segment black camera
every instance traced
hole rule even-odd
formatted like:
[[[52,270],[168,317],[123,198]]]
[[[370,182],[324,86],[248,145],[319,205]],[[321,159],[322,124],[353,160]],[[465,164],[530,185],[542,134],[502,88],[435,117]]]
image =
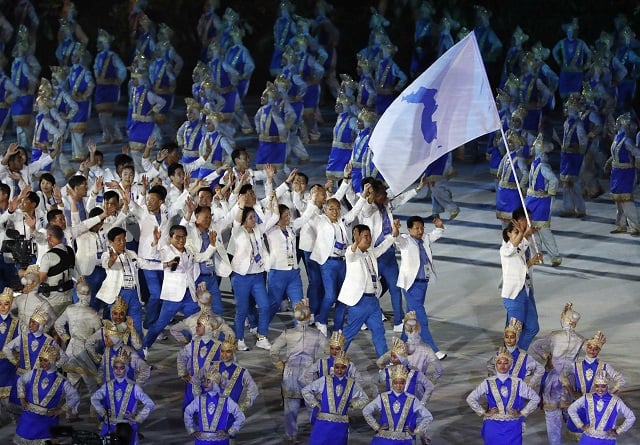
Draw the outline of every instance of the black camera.
[[[36,259],[37,249],[36,243],[29,239],[26,239],[25,235],[20,234],[16,229],[7,229],[6,234],[9,239],[3,241],[0,249],[2,253],[10,253],[15,263],[19,264],[21,268],[25,268],[31,264]]]
[[[172,272],[175,272],[180,262],[180,258],[181,257],[177,256],[171,261],[171,267],[170,267]]]

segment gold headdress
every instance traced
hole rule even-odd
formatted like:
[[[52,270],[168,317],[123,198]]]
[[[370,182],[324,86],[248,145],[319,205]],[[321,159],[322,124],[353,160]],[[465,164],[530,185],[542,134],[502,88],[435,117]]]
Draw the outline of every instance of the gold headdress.
[[[525,33],[524,33],[520,26],[517,26],[514,32],[512,37],[514,41],[521,43],[528,41],[529,37],[530,36]]]
[[[352,100],[350,96],[345,93],[344,91],[340,90],[336,99],[336,103],[340,104],[344,106],[348,106],[352,104]]]
[[[224,114],[218,111],[215,111],[207,107],[203,108],[203,112],[206,116],[206,120],[210,120],[216,122],[221,122],[224,118]]]
[[[605,369],[601,369],[596,372],[594,379],[594,385],[604,385],[602,384],[608,385],[608,381],[607,372]]]
[[[228,333],[230,334],[225,334],[225,339],[221,342],[221,346],[226,346],[224,347],[230,348],[234,351],[237,350],[237,340],[234,334]]]
[[[534,141],[532,145],[534,149],[542,153],[549,153],[553,151],[553,144],[549,142],[544,142],[544,136],[542,132],[540,132]]]
[[[343,348],[346,342],[346,338],[341,332],[336,330],[337,331],[333,331],[331,336],[329,340],[329,345],[332,346],[338,346],[342,348]]]
[[[113,304],[112,303],[111,311],[121,311],[125,313],[127,313],[128,307],[128,305],[124,299],[119,296],[117,296]]]
[[[30,319],[36,321],[40,326],[44,326],[47,322],[49,318],[49,315],[46,311],[43,306],[39,306],[37,307],[36,307],[30,318]]]
[[[362,109],[358,115],[358,120],[359,120],[363,122],[371,124],[375,123],[378,117],[377,113],[374,112],[366,109]]]
[[[522,123],[526,117],[528,113],[528,112],[525,107],[521,106],[519,106],[516,110],[512,112],[511,119],[518,119]]]
[[[53,345],[49,344],[51,345],[46,345],[42,347],[39,353],[39,357],[46,359],[51,362],[55,362],[59,357],[59,352],[57,348]]]
[[[623,38],[625,38],[634,39],[636,35],[634,31],[629,26],[625,26],[620,33]]]
[[[406,381],[408,377],[409,371],[406,366],[402,365],[403,364],[399,364],[393,366],[390,373],[391,381],[398,379],[404,380]]]
[[[569,323],[572,327],[576,326],[581,317],[579,313],[573,310],[572,303],[566,303],[561,316],[561,320]]]
[[[73,31],[71,24],[66,20],[61,18],[60,22],[60,26],[59,31],[67,35],[71,35]]]
[[[113,41],[114,37],[111,35],[105,30],[100,28],[98,31],[97,40],[98,42],[103,43],[107,43],[107,44]]]
[[[203,310],[202,310],[197,320],[197,323],[202,325],[210,329],[214,328],[213,327],[212,324],[212,320],[213,314],[207,309]]]
[[[188,97],[186,98],[185,99],[185,103],[188,111],[190,109],[197,111],[200,111],[202,107],[200,103],[192,98]]]
[[[471,32],[467,27],[464,26],[460,28],[460,29],[456,36],[457,36],[458,40],[462,40],[465,37]]]
[[[213,90],[215,89],[215,84],[212,78],[208,72],[205,72],[201,83],[201,88],[203,88]]]
[[[158,26],[158,31],[157,36],[159,41],[168,41],[173,37],[174,33],[174,31],[165,23],[160,23]]]
[[[131,354],[123,347],[121,347],[117,354],[112,360],[112,364],[119,363],[127,365],[129,365],[131,361]]]
[[[582,109],[582,98],[580,94],[578,93],[571,93],[568,98],[565,104],[566,108],[578,111]]]
[[[520,81],[518,77],[515,74],[511,73],[508,77],[505,83],[505,88],[507,91],[510,90],[519,90],[520,86]]]
[[[274,84],[278,87],[285,92],[287,92],[291,87],[291,82],[287,75],[283,73],[279,73],[274,82]]]
[[[368,58],[364,55],[362,54],[358,54],[357,57],[357,66],[361,68],[362,69],[367,69],[367,71],[370,67],[370,62]]]
[[[9,287],[5,287],[3,291],[0,295],[0,302],[7,302],[10,304],[12,304],[14,298],[13,289]]]
[[[597,331],[595,335],[592,338],[588,339],[586,343],[594,345],[601,349],[606,342],[606,338],[604,334],[600,331]]]
[[[477,18],[478,17],[485,18],[490,18],[492,14],[492,13],[483,6],[479,5],[474,5],[473,8],[475,9]]]
[[[199,75],[201,75],[205,73],[207,69],[206,65],[200,60],[199,60],[193,70],[193,73]]]
[[[435,10],[433,6],[427,1],[423,1],[419,7],[419,9],[420,13],[425,14],[431,15],[435,13]]]
[[[15,45],[13,51],[14,57],[20,51],[25,52],[29,49],[29,34],[28,30],[25,25],[20,25],[17,30],[16,37]]]
[[[341,89],[342,87],[347,88],[349,88],[354,91],[358,89],[358,82],[355,81],[350,75],[343,73],[341,75],[340,73],[341,83]]]
[[[221,373],[212,368],[208,369],[205,375],[205,380],[210,380],[215,383],[219,385],[220,385],[222,381],[222,377]]]
[[[624,113],[617,117],[616,121],[616,125],[620,126],[625,128],[630,126],[632,122],[632,117],[630,113]]]
[[[112,321],[108,320],[103,320],[103,329],[104,335],[109,336],[118,336],[118,338],[121,334],[117,327]]]
[[[309,302],[307,298],[303,298],[301,301],[297,302],[294,306],[294,317],[299,321],[305,321],[310,319],[311,313],[309,306]]]
[[[541,42],[537,41],[530,49],[530,50],[538,60],[545,60],[549,57],[550,53],[550,49],[543,46]]]
[[[564,32],[567,32],[570,28],[574,30],[575,30],[579,29],[579,25],[578,18],[576,18],[574,17],[570,23],[563,24],[561,27]]]
[[[504,347],[500,347],[498,351],[496,358],[496,363],[501,359],[505,359],[509,361],[509,365],[513,364],[513,357],[509,351]]]
[[[518,337],[521,334],[523,325],[522,322],[513,317],[511,317],[507,326],[505,327],[504,332],[514,332]]]
[[[349,357],[346,351],[339,351],[334,358],[334,364],[338,364],[339,363],[344,365],[347,366],[349,365],[350,361]]]
[[[52,74],[52,78],[54,78],[60,81],[62,81],[66,80],[67,74],[65,67],[59,66],[50,66],[50,69]]]
[[[267,81],[265,89],[261,95],[266,96],[274,98],[278,97],[279,93],[277,88],[276,87],[272,82],[268,81]]]
[[[502,104],[506,104],[511,103],[513,99],[512,98],[505,90],[501,89],[497,89],[496,102],[501,102]]]
[[[403,322],[405,331],[408,333],[419,332],[421,328],[420,324],[417,320],[416,311],[407,311],[405,315]]]
[[[406,343],[399,338],[395,337],[392,339],[392,343],[391,352],[394,353],[399,356],[406,357],[408,355]]]
[[[227,7],[224,12],[222,17],[223,21],[227,23],[228,24],[234,24],[238,22],[239,18],[239,14],[235,10],[230,7]]]

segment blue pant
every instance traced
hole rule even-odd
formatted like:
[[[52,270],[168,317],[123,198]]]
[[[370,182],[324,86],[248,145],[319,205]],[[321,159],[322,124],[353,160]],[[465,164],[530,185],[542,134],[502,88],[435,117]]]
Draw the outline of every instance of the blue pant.
[[[189,290],[187,289],[181,301],[175,302],[165,300],[163,301],[161,310],[157,320],[149,329],[143,340],[143,347],[151,347],[160,333],[171,321],[178,311],[182,311],[185,317],[188,317],[200,311],[200,307],[198,305],[192,298]]]
[[[434,350],[434,352],[438,352],[439,350],[434,341],[430,332],[428,322],[428,317],[425,308],[426,294],[428,286],[428,280],[426,281],[414,282],[412,286],[404,293],[407,305],[407,311],[415,311],[417,320],[421,327],[420,332],[422,340]]]
[[[526,351],[535,336],[539,331],[538,316],[533,293],[533,288],[529,288],[529,295],[527,295],[526,286],[524,286],[518,294],[515,299],[511,299],[503,298],[503,303],[507,312],[507,318],[506,325],[508,325],[510,318],[514,318],[522,322],[523,328],[521,335],[518,342],[518,347]]]
[[[346,338],[345,350],[347,350],[351,342],[361,328],[362,324],[366,324],[371,333],[375,350],[378,357],[382,356],[388,349],[385,337],[385,332],[382,320],[382,312],[377,298],[371,294],[365,294],[355,306],[350,306],[346,308],[347,318],[347,324],[343,331],[343,333]]]
[[[319,314],[322,297],[324,293],[322,285],[322,277],[320,269],[320,265],[316,262],[310,259],[310,252],[304,251],[304,259],[305,267],[307,272],[308,280],[307,299],[308,297],[311,312],[315,315]]]
[[[395,248],[391,247],[378,258],[378,267],[379,273],[384,279],[388,288],[391,300],[395,325],[403,323],[404,314],[402,300],[402,293],[400,289],[397,285],[399,269],[395,254],[396,253]]]
[[[91,299],[90,306],[99,313],[103,308],[105,303],[97,299],[96,295],[106,277],[105,269],[99,266],[96,266],[93,272],[89,275],[84,276],[86,283],[90,286],[91,290]],[[75,294],[75,288],[74,291]]]
[[[200,274],[198,278],[195,283],[197,288],[198,283],[199,284],[205,281],[207,289],[211,294],[211,310],[216,314],[223,316],[223,307],[221,299],[221,295],[218,284],[218,278],[216,274],[206,275]]]
[[[235,331],[237,339],[244,339],[244,322],[249,312],[249,306],[250,296],[253,296],[258,307],[258,334],[265,336],[268,334],[269,320],[269,302],[265,282],[262,273],[242,275],[234,273],[231,276],[231,282],[234,292],[234,297],[236,306],[235,319]]]
[[[281,270],[271,269],[268,273],[268,297],[270,306],[269,321],[271,321],[279,309],[281,303],[286,296],[290,299],[292,306],[302,300],[303,294],[302,282],[299,269]]]
[[[134,327],[138,333],[138,335],[142,335],[142,307],[140,302],[138,298],[138,294],[136,289],[127,289],[121,288],[119,296],[126,302],[128,306],[127,315],[131,317],[133,320]],[[113,305],[109,305],[110,308]]]
[[[316,321],[327,325],[330,310],[336,301],[341,287],[345,279],[346,269],[346,264],[344,260],[332,260],[330,257],[324,264],[320,265],[321,276],[324,289],[324,295],[321,304],[319,314],[316,318]],[[337,303],[334,318],[334,330],[342,329],[344,322],[344,307]]]
[[[13,263],[5,263],[4,254],[0,254],[0,289],[4,289],[6,287],[17,288],[20,281],[16,267]]]
[[[159,316],[162,304],[160,297],[163,279],[164,270],[152,270],[142,269],[146,281],[149,294],[149,299],[146,305],[146,312],[144,322],[144,327],[148,329],[152,325],[155,323]]]

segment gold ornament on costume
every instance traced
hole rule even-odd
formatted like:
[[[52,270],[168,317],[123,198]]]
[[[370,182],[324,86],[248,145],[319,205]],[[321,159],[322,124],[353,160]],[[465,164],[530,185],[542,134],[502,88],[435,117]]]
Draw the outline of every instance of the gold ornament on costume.
[[[521,334],[523,325],[522,322],[512,317],[511,317],[509,321],[509,323],[506,328],[505,326],[504,332],[513,332],[518,336]]]
[[[521,28],[520,26],[517,26],[512,36],[513,40],[520,43],[524,43],[524,42],[528,41],[529,37]]]
[[[190,108],[191,110],[200,111],[202,107],[200,103],[193,99],[194,98],[187,97],[186,99],[185,97],[185,103],[188,111]]]
[[[39,353],[39,357],[42,358],[46,359],[51,362],[55,362],[59,357],[59,353],[57,348],[53,345],[46,345],[41,348],[41,349]]]
[[[403,364],[400,364],[396,365],[392,365],[390,375],[391,381],[398,379],[404,380],[406,381],[408,377],[409,371],[406,366],[402,365]]]
[[[11,305],[13,301],[14,297],[13,289],[9,287],[5,287],[3,291],[0,295],[0,302],[7,302]]]
[[[374,112],[366,109],[362,109],[358,115],[357,119],[362,122],[371,124],[375,123],[378,117],[377,113]]]
[[[299,321],[305,321],[310,319],[311,313],[309,306],[309,302],[307,298],[303,298],[301,301],[297,302],[294,306],[294,317]]]
[[[407,351],[407,347],[406,343],[399,338],[395,337],[392,339],[392,343],[391,352],[396,354],[398,356],[407,357],[408,353]]]
[[[30,318],[30,319],[36,321],[40,326],[44,326],[47,322],[49,318],[49,315],[46,311],[43,306],[39,306],[37,307],[36,307]]]
[[[102,43],[106,43],[108,44],[114,40],[114,37],[111,35],[105,30],[100,28],[98,31],[97,40],[98,42]]]
[[[421,327],[418,321],[417,322],[417,317],[415,311],[408,311],[405,315],[403,320],[404,328],[407,333],[412,333],[420,331]]]
[[[341,83],[341,88],[349,88],[355,92],[358,88],[358,82],[356,82],[350,75],[343,73],[341,75],[340,73]]]
[[[221,384],[222,380],[222,376],[219,372],[212,368],[209,368],[206,373],[205,375],[205,379],[210,380],[215,383],[219,385]]]
[[[111,310],[113,311],[117,311],[126,313],[128,309],[128,305],[124,299],[123,299],[119,296],[117,296],[115,301],[112,305]]]
[[[600,385],[604,384],[608,385],[608,380],[607,373],[605,369],[601,369],[596,372],[594,381],[594,385]]]
[[[123,347],[121,347],[117,354],[112,360],[112,364],[119,363],[129,365],[131,361],[131,354]]]
[[[346,343],[346,337],[339,331],[333,331],[331,336],[329,340],[329,345],[332,346],[338,346],[342,348],[343,348]]]
[[[509,351],[504,347],[500,347],[498,351],[496,358],[496,363],[501,359],[507,359],[509,362],[510,367],[513,363],[513,357]]]
[[[108,320],[103,320],[103,331],[106,336],[121,336],[121,334],[117,327],[112,321]]]
[[[287,92],[291,87],[291,82],[289,78],[284,73],[280,73],[276,78],[273,83],[284,92]]]
[[[537,41],[530,49],[531,53],[540,61],[546,60],[549,56],[550,54],[550,50],[551,49],[544,47],[540,41]]]
[[[334,364],[342,364],[346,366],[348,366],[350,362],[349,356],[348,355],[346,351],[339,351],[334,358]]]
[[[230,334],[225,334],[225,339],[221,342],[221,346],[223,346],[226,348],[230,348],[234,351],[237,350],[237,340],[234,334],[228,333]]]
[[[591,338],[587,340],[586,344],[591,344],[596,346],[600,349],[603,349],[602,348],[606,342],[606,338],[604,334],[600,331],[597,331],[595,335]]]
[[[581,317],[579,313],[573,310],[573,303],[566,303],[561,316],[561,320],[568,323],[573,327],[576,326]]]

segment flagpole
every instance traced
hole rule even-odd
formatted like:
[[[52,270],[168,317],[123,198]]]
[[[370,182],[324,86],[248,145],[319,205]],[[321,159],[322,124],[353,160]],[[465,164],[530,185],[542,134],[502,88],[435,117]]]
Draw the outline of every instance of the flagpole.
[[[513,175],[516,182],[516,189],[517,189],[527,222],[529,227],[533,227],[525,202],[523,194],[519,184],[518,178],[513,161],[511,155],[511,151],[509,148],[503,126],[501,124],[500,130],[505,147],[508,155],[508,159],[511,170]],[[540,251],[534,236],[533,237],[533,233],[531,236],[536,253]]]

